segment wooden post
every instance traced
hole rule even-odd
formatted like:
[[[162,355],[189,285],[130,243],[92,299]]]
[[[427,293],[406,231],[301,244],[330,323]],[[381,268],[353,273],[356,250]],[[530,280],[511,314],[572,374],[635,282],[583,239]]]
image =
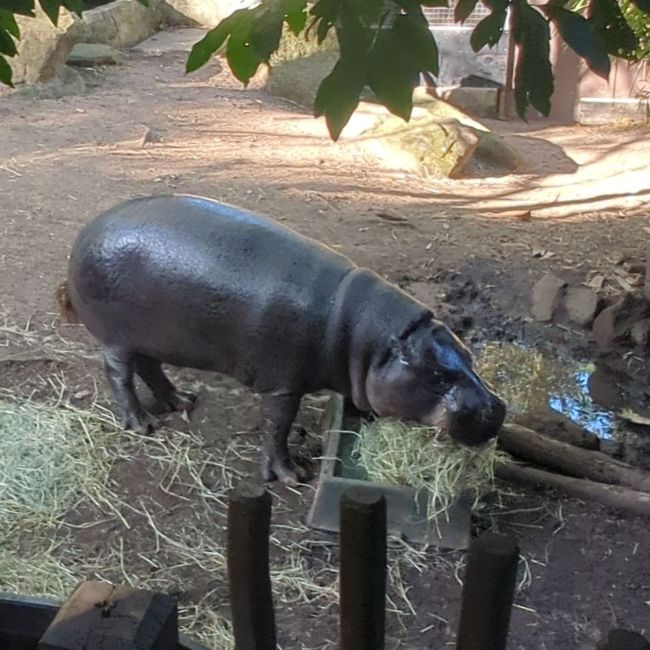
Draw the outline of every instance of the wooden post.
[[[512,535],[504,536],[488,533],[483,535],[473,542],[470,548],[466,578],[463,592],[457,646],[457,650],[505,650],[515,586],[519,552],[516,541]]]
[[[615,629],[609,632],[605,645],[602,650],[650,650],[650,643],[641,634],[627,630],[621,629]]]
[[[347,491],[341,499],[340,522],[340,650],[383,650],[384,643],[387,544],[386,539],[386,502],[383,496],[378,497],[366,491],[356,488]]]
[[[228,509],[227,562],[230,601],[236,650],[276,650],[276,632],[269,566],[269,538],[272,500],[269,492],[262,487],[242,485],[230,493]]]
[[[645,282],[643,286],[643,295],[648,302],[650,302],[650,242],[645,245]]]
[[[88,581],[80,584],[58,612],[40,640],[38,650],[84,650],[88,648],[101,648],[105,650],[177,650],[179,641],[176,600],[168,596],[122,586],[114,586],[106,582]]]

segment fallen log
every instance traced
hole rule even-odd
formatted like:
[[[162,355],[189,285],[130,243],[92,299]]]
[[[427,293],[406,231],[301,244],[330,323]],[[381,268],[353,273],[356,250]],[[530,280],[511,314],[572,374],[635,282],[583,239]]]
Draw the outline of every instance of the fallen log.
[[[560,490],[574,497],[595,501],[612,508],[636,515],[650,517],[650,495],[623,487],[603,484],[579,478],[561,475],[509,461],[496,463],[495,473],[498,478],[509,481],[515,481],[537,486],[550,487]]]
[[[538,432],[553,439],[586,449],[595,450],[600,450],[600,438],[595,434],[586,430],[565,416],[552,410],[548,407],[535,409],[522,414],[515,415],[513,419],[516,424]]]
[[[503,426],[498,438],[500,448],[517,458],[561,473],[572,477],[588,479],[595,482],[626,487],[636,491],[650,493],[650,473],[612,458],[598,451],[586,450],[566,443],[551,439],[533,430],[514,423],[509,423]]]

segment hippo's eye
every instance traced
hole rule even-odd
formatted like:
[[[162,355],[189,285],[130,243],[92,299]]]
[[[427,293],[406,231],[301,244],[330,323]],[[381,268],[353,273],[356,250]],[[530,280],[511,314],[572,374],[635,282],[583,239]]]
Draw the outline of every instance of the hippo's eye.
[[[454,347],[444,344],[440,344],[433,342],[433,348],[438,366],[442,371],[455,374],[467,371],[468,360]]]

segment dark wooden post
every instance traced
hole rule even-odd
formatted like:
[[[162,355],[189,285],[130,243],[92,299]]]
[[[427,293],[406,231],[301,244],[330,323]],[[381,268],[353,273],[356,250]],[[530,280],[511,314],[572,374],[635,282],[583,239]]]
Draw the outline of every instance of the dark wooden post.
[[[632,631],[621,629],[613,629],[608,635],[602,650],[650,650],[650,643],[640,634]]]
[[[462,600],[457,646],[457,650],[505,650],[515,586],[519,552],[515,538],[511,535],[504,536],[488,533],[483,535],[473,542],[470,548],[468,564]]]
[[[356,488],[347,491],[341,499],[340,525],[340,620],[341,650],[382,650],[384,645],[385,602],[386,586],[386,502],[383,496],[378,497],[366,491]]]
[[[276,632],[269,566],[269,538],[272,500],[269,492],[262,487],[241,485],[230,493],[228,510],[227,559],[230,601],[236,650],[276,650]]]

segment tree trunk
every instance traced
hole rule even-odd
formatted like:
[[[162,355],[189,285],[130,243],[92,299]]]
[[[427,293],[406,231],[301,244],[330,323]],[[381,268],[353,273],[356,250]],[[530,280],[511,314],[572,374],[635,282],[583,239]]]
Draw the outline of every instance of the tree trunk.
[[[575,477],[589,479],[596,482],[627,487],[637,491],[650,493],[650,473],[633,467],[597,451],[590,451],[548,438],[528,428],[510,423],[504,425],[499,435],[499,443],[501,448],[517,458]]]

